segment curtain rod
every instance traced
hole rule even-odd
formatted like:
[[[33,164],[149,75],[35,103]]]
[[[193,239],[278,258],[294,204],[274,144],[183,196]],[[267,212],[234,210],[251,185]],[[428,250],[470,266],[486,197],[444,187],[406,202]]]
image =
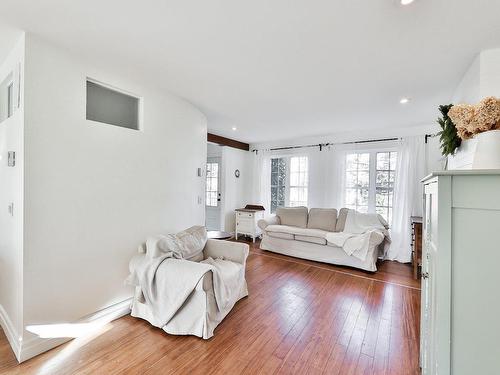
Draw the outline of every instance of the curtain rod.
[[[425,141],[426,145],[428,143],[428,139],[431,138],[432,138],[436,137],[440,135],[439,133],[434,133],[436,134],[425,134]]]
[[[292,146],[273,148],[269,151],[277,151],[295,149],[318,147],[322,152],[323,147],[331,146],[336,145],[361,144],[376,142],[393,141],[399,140],[401,138],[386,138],[382,139],[376,139],[357,141],[346,142],[330,143],[323,143],[306,145]],[[259,152],[258,148],[251,151],[254,152]]]

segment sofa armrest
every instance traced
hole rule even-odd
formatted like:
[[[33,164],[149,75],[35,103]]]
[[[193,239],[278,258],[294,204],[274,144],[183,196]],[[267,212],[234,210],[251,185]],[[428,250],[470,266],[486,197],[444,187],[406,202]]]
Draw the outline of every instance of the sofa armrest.
[[[279,217],[277,216],[271,216],[267,218],[259,220],[258,223],[259,228],[263,230],[269,225],[279,225],[281,222]]]
[[[376,230],[372,231],[371,231],[369,239],[369,246],[372,247],[376,247],[381,244],[384,240],[385,239],[385,235],[380,231]]]
[[[249,245],[242,243],[222,240],[208,239],[203,252],[205,257],[206,258],[211,257],[215,259],[221,257],[227,260],[244,265],[246,264],[246,260],[249,253]]]

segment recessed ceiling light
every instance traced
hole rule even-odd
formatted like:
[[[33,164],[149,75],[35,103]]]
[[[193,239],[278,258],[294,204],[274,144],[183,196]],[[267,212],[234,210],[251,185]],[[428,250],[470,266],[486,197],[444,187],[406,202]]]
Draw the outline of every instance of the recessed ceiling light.
[[[400,0],[401,4],[404,5],[408,5],[414,2],[414,0]]]
[[[409,98],[405,97],[403,98],[401,98],[400,101],[401,104],[407,104],[410,100]]]
[[[238,130],[237,129],[237,127],[233,126],[232,129],[234,131]]]

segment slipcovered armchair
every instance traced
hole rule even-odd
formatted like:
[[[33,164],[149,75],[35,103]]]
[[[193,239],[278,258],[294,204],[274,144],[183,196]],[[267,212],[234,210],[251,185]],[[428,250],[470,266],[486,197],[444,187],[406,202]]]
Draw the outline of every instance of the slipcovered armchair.
[[[215,329],[231,310],[237,301],[248,295],[245,273],[246,260],[249,253],[249,245],[241,243],[208,239],[202,253],[187,261],[198,262],[208,258],[225,260],[228,267],[222,272],[223,278],[231,278],[235,272],[243,271],[243,276],[236,287],[230,290],[229,302],[223,310],[218,307],[214,290],[213,272],[208,272],[204,274],[186,301],[170,320],[161,328],[169,334],[182,335],[194,335],[206,339],[212,337]],[[136,286],[131,309],[131,315],[144,319],[153,324],[154,314],[150,306],[145,303],[141,287]],[[146,255],[143,247],[139,247],[139,253],[132,258],[129,264],[131,274],[146,261]],[[185,262],[181,272],[186,272]]]

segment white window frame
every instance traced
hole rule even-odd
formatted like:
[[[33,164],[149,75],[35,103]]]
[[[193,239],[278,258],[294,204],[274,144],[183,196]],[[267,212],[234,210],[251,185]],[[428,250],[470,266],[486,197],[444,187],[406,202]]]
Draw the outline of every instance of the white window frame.
[[[5,77],[0,82],[0,123],[12,117],[16,109],[15,100],[15,89],[14,73],[12,72]]]
[[[205,203],[206,207],[212,207],[216,208],[220,206],[220,180],[221,172],[220,168],[221,166],[219,161],[215,160],[213,161],[208,161],[206,165],[205,188]],[[217,165],[217,176],[213,177],[209,177],[208,174],[208,169],[209,165]],[[207,198],[207,193],[215,193],[216,200],[215,201],[215,205],[212,205]],[[217,183],[217,190],[208,190],[209,188],[209,179],[211,180],[215,179]]]
[[[392,224],[393,211],[394,203],[394,191],[396,179],[397,167],[397,150],[377,150],[375,154],[375,158],[374,162],[375,166],[374,168],[375,172],[375,194],[374,198],[375,212],[377,212],[376,191],[376,177],[377,171],[388,172],[389,176],[388,184],[389,183],[391,173],[394,177],[394,183],[392,187],[392,203],[390,200],[389,195],[388,200],[389,198],[388,206],[379,206],[392,212],[391,216],[386,218],[389,223]],[[376,157],[378,153],[396,153],[396,164],[394,169],[385,170],[381,170],[377,169],[377,162]],[[389,167],[391,167],[390,160],[389,161]]]
[[[376,193],[377,153],[392,152],[397,152],[397,146],[390,146],[384,147],[378,146],[380,147],[374,148],[358,149],[346,150],[344,157],[344,163],[346,163],[347,155],[352,154],[356,154],[369,153],[369,185],[368,189],[369,193],[368,198],[368,213],[376,213]],[[344,199],[343,205],[346,206],[346,192],[348,188],[345,183],[343,195]],[[347,164],[344,169],[344,180],[347,175]],[[394,202],[393,200],[391,208],[395,207],[394,206]]]
[[[310,158],[308,155],[300,154],[294,154],[292,155],[274,155],[270,157],[270,164],[272,159],[277,159],[281,158],[285,160],[285,166],[286,164],[285,173],[286,173],[285,180],[285,206],[290,206],[290,190],[292,187],[296,187],[300,188],[305,187],[307,190],[307,196],[306,207],[309,200],[309,192],[310,170]],[[295,158],[296,157],[305,157],[307,160],[307,182],[305,186],[297,185],[291,186],[290,177],[291,173],[290,172],[290,167],[291,163],[290,162],[291,158]],[[269,203],[270,204],[269,208],[271,212],[272,203],[272,199]],[[271,178],[271,173],[268,177]],[[270,213],[275,213],[274,211]],[[271,183],[270,188],[271,190]]]
[[[7,118],[10,118],[13,114],[15,109],[14,98],[14,81],[12,80],[7,86],[7,94],[6,92],[7,100]]]
[[[143,127],[144,123],[143,119],[144,115],[144,99],[143,97],[132,92],[104,82],[90,77],[86,77],[85,90],[87,90],[87,85],[89,82],[95,85],[100,86],[111,91],[127,96],[131,97],[137,100],[138,105],[137,122],[137,128],[132,128],[121,126],[122,125],[110,124],[103,122],[97,121],[87,118],[87,112],[85,117],[86,121],[97,124],[101,124],[115,126],[119,128],[139,132],[143,132],[144,128]],[[85,96],[86,100],[87,102],[87,96]]]

